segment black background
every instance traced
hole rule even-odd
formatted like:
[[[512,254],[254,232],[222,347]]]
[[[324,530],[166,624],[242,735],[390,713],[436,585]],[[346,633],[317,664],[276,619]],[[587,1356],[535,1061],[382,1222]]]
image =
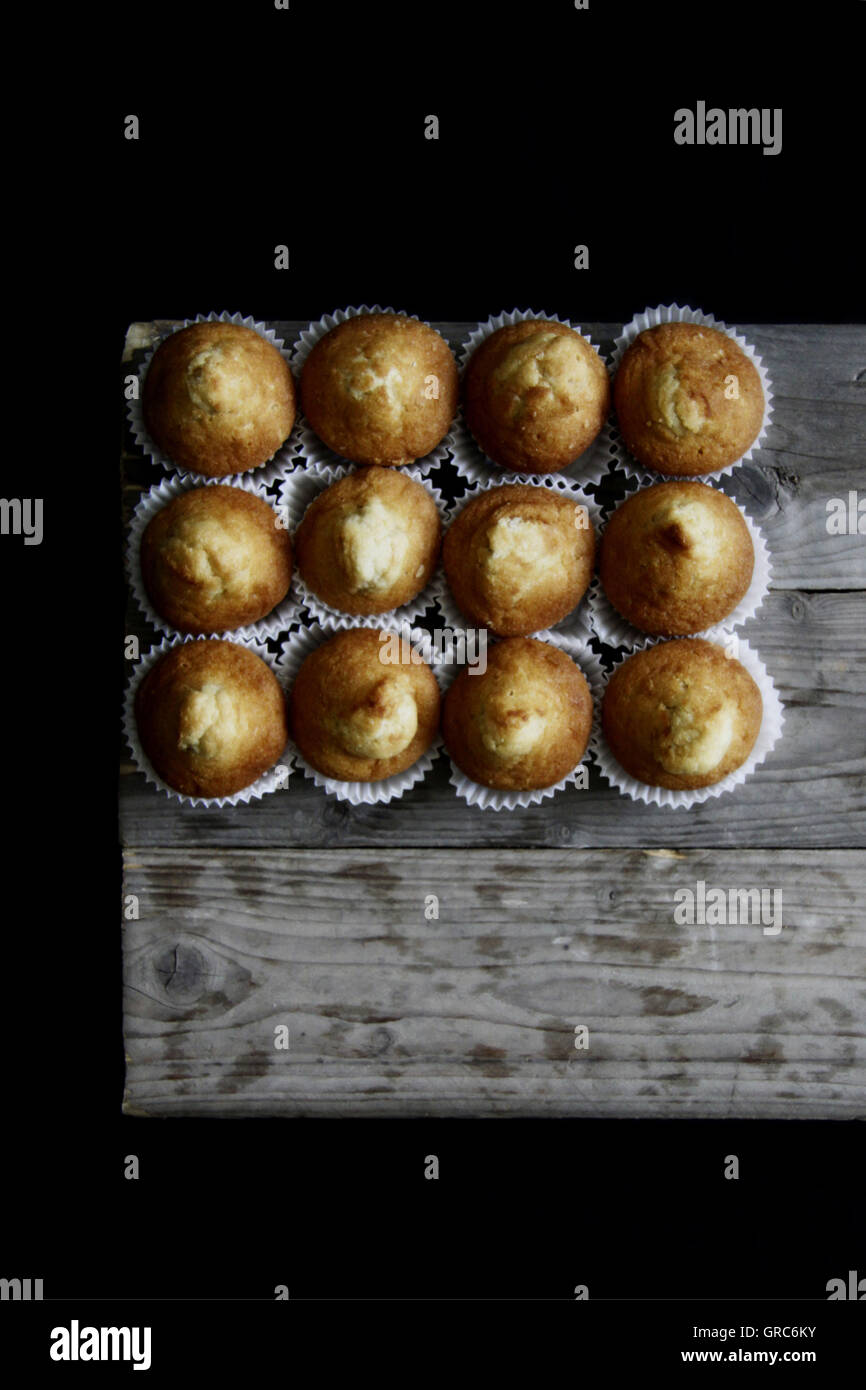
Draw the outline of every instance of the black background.
[[[227,309],[268,319],[312,319],[348,303],[385,303],[432,320],[475,320],[514,307],[621,324],[648,303],[687,302],[729,322],[863,320],[860,115],[863,4],[694,6],[545,3],[388,6],[259,1],[241,6],[151,5],[118,11],[96,62],[89,17],[78,15],[65,106],[25,105],[8,170],[19,188],[8,277],[31,337],[22,375],[36,386],[37,411],[21,416],[7,396],[6,495],[45,496],[45,543],[26,549],[12,536],[0,542],[6,612],[6,971],[2,1275],[44,1277],[47,1298],[269,1298],[285,1282],[294,1298],[572,1298],[575,1284],[589,1283],[592,1298],[824,1299],[827,1279],[866,1267],[862,1223],[863,1126],[802,1123],[139,1121],[121,1116],[120,877],[116,815],[117,665],[123,610],[117,459],[123,425],[119,360],[129,322]],[[782,154],[768,158],[757,148],[680,148],[673,143],[673,111],[703,99],[709,105],[784,108]],[[425,1154],[439,1154],[441,1181],[423,1180]],[[138,1154],[142,1179],[123,1181],[123,1157]],[[723,1159],[739,1154],[741,1181],[723,1181]],[[276,244],[290,245],[291,270],[273,269]],[[590,270],[572,268],[575,244],[589,245]],[[124,140],[123,117],[139,115],[141,139]],[[424,140],[424,116],[439,116],[440,140]]]

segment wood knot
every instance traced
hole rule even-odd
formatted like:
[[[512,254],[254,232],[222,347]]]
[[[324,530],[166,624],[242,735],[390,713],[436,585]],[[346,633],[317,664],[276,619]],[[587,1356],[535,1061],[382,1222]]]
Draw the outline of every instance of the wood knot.
[[[800,475],[787,468],[778,465],[774,470],[777,481],[777,489],[789,492],[794,492],[799,488],[800,482]]]
[[[392,1033],[387,1027],[378,1027],[373,1031],[370,1041],[370,1051],[375,1055],[380,1055],[392,1048],[394,1044],[394,1038]]]
[[[175,1004],[186,1004],[196,1001],[209,987],[211,972],[204,954],[196,947],[182,940],[173,945],[161,948],[153,959],[154,973],[165,997]]]

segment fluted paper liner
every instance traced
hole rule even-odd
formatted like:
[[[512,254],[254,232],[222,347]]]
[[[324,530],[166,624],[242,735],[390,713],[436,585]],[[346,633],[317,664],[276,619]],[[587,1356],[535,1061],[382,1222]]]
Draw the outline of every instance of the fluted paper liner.
[[[336,631],[368,626],[392,626],[396,623],[411,623],[434,606],[441,582],[441,558],[439,558],[427,584],[412,600],[398,608],[378,614],[353,615],[344,613],[328,605],[313,592],[297,571],[293,577],[293,587],[306,613],[323,627]],[[278,493],[278,506],[283,509],[292,538],[310,504],[333,483],[355,471],[351,465],[321,467],[318,471],[297,470],[282,480]],[[412,466],[406,466],[399,471],[424,487],[434,500],[444,529],[447,507],[441,492],[430,484],[429,479]]]
[[[772,566],[770,553],[761,530],[742,507],[735,503],[744,519],[752,541],[754,552],[754,568],[748,591],[728,616],[706,629],[692,634],[679,635],[724,642],[726,636],[740,627],[757,613],[770,590]],[[598,637],[608,645],[636,650],[643,649],[654,640],[653,636],[645,633],[625,619],[613,606],[604,591],[597,573],[590,586],[588,600],[592,624]]]
[[[667,322],[689,322],[716,329],[733,339],[755,366],[760,376],[764,397],[764,412],[760,430],[754,442],[742,456],[724,468],[713,472],[694,476],[695,481],[717,481],[751,458],[754,451],[763,446],[773,409],[772,385],[765,366],[755,350],[736,329],[702,311],[675,305],[647,308],[628,323],[615,341],[615,347],[611,357],[611,367],[614,378],[627,348],[643,331]],[[611,435],[614,447],[615,466],[643,483],[685,478],[685,475],[667,475],[658,473],[637,461],[628,451],[622,439],[614,413],[611,423]]]
[[[734,790],[747,780],[773,749],[781,736],[784,719],[784,708],[773,681],[758,654],[744,641],[728,633],[727,641],[735,658],[740,661],[759,687],[763,704],[762,722],[756,741],[748,758],[740,767],[718,782],[709,786],[692,790],[675,790],[646,784],[628,774],[615,758],[604,737],[600,720],[591,740],[592,752],[601,773],[610,784],[632,799],[667,808],[677,809],[690,807]],[[615,662],[614,670],[633,653],[626,653]],[[645,644],[647,648],[667,639],[653,639]],[[610,677],[612,673],[605,678],[605,688]],[[691,639],[669,639],[673,641]]]
[[[543,477],[564,477],[580,484],[598,485],[612,467],[613,440],[606,422],[599,434],[576,460],[554,474],[509,472],[488,458],[469,430],[461,407],[453,429],[452,461],[462,476],[472,482],[481,482],[492,478],[502,482],[532,482]],[[477,326],[462,343],[456,354],[462,378],[468,360],[483,340],[502,327],[531,319],[554,321],[573,329],[598,353],[610,376],[610,368],[596,343],[575,324],[555,314],[516,310],[489,317],[486,322]]]
[[[569,496],[586,509],[597,540],[602,526],[602,513],[597,503],[585,493],[574,480],[560,474],[521,476],[519,483]],[[552,627],[553,633],[586,642],[594,630],[588,603],[589,588],[573,611]],[[448,625],[459,631],[475,624],[459,609],[448,585],[443,566],[437,576],[436,601],[440,612]],[[450,526],[463,507],[483,493],[502,487],[514,485],[518,480],[514,477],[503,477],[476,482],[448,508],[445,517],[445,527]],[[526,636],[538,636],[534,632]]]
[[[310,352],[317,342],[340,323],[363,314],[396,314],[432,326],[417,316],[388,307],[362,305],[358,307],[351,306],[323,316],[320,320],[312,322],[298,337],[292,357],[292,367],[298,391],[303,367]],[[309,469],[318,470],[336,466],[350,468],[356,465],[331,449],[317,436],[302,415],[298,436],[299,451]],[[452,444],[453,422],[440,442],[427,455],[401,467],[412,467],[424,476],[450,457]]]
[[[124,703],[123,723],[124,733],[137,768],[144,773],[147,780],[171,798],[187,805],[221,808],[246,803],[285,787],[292,770],[288,755],[288,744],[275,765],[249,786],[229,796],[207,798],[183,794],[173,788],[159,776],[145,753],[139,736],[135,714],[135,695],[141,680],[160,658],[175,647],[188,642],[230,640],[236,645],[245,647],[264,660],[283,685],[276,662],[263,641],[234,635],[230,638],[183,636],[178,635],[172,638],[165,637],[159,645],[152,648],[137,662],[128,681]]]
[[[172,500],[183,493],[204,486],[230,486],[241,489],[259,497],[274,509],[275,503],[263,485],[244,475],[239,475],[229,484],[225,479],[208,479],[204,484],[188,476],[163,479],[142,496],[130,522],[126,559],[127,578],[137,603],[148,622],[170,636],[185,636],[156,611],[147,594],[144,584],[140,560],[141,541],[146,527],[157,513]],[[208,635],[225,640],[276,637],[298,620],[301,608],[297,593],[294,569],[288,595],[266,617],[234,629]]]
[[[328,794],[354,805],[372,805],[386,803],[398,798],[426,777],[442,748],[441,737],[438,732],[429,749],[409,768],[388,778],[371,782],[349,782],[330,778],[314,769],[304,758],[290,736],[289,749],[296,766],[302,770],[305,776]],[[315,624],[288,635],[275,662],[288,694],[304,661],[321,644],[335,637],[336,632]],[[442,681],[436,664],[430,659],[432,646],[429,634],[419,629],[406,630],[406,625],[392,622],[368,621],[362,626],[394,632],[408,639],[428,660],[442,690]]]
[[[291,351],[273,329],[251,317],[223,311],[197,315],[161,333],[159,342],[149,350],[139,369],[139,398],[127,403],[127,412],[135,442],[150,457],[152,462],[183,479],[200,484],[217,481],[229,485],[238,485],[241,479],[251,477],[258,483],[267,486],[295,466],[294,457],[299,452],[299,435],[298,384],[293,372],[296,402],[296,414],[291,434],[270,459],[253,468],[215,479],[210,476],[182,468],[160,449],[148,433],[144,419],[142,401],[144,382],[153,356],[158,347],[176,332],[195,323],[208,322],[225,322],[252,329],[274,346],[291,368]]]
[[[580,761],[562,780],[548,787],[517,791],[491,788],[470,779],[450,758],[451,768],[450,783],[455,787],[457,794],[471,806],[493,811],[512,810],[538,804],[577,783],[581,776],[588,778],[588,760],[594,733],[600,721],[600,703],[603,686],[603,670],[599,657],[589,649],[586,641],[549,630],[533,634],[533,640],[543,641],[562,650],[573,659],[587,681],[592,698],[593,717],[589,740]],[[457,675],[459,670],[451,668],[446,677],[446,688]]]

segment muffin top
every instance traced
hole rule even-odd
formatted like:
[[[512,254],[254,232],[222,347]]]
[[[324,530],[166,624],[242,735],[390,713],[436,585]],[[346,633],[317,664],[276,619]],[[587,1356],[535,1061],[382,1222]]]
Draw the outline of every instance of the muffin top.
[[[603,731],[612,752],[627,773],[646,784],[680,790],[706,787],[721,780],[746,762],[759,733],[764,709],[759,688],[742,663],[727,656],[722,648],[702,639],[684,639],[658,644],[632,655],[615,670],[606,687],[602,713]]]
[[[141,539],[141,563],[144,585],[154,607],[163,618],[180,631],[198,634],[224,632],[255,622],[270,612],[287,595],[292,573],[291,543],[287,530],[277,525],[277,514],[265,500],[240,488],[217,485],[193,489],[176,496],[151,519]]]
[[[660,473],[672,476],[702,476],[728,466],[743,457],[760,432],[764,409],[763,389],[757,368],[728,334],[700,324],[673,321],[643,331],[624,353],[614,384],[614,400],[624,444],[639,462]]]
[[[355,615],[371,615],[385,612],[410,601],[427,585],[439,554],[441,524],[435,500],[421,483],[391,469],[370,466],[344,476],[318,495],[307,509],[294,537],[299,573],[312,592],[333,609]]]
[[[227,641],[201,640],[178,644],[161,657],[144,677],[138,689],[134,708],[143,749],[162,780],[184,795],[207,797],[229,796],[252,784],[280,758],[288,739],[284,694],[274,673],[258,655],[245,648]]]
[[[381,313],[356,315],[335,326],[314,345],[302,368],[300,386],[302,409],[312,429],[332,451],[355,463],[388,466],[407,464],[426,456],[446,435],[458,406],[458,380],[456,364],[447,342],[430,326],[399,314]]]
[[[294,682],[290,698],[291,734],[305,760],[321,774],[343,781],[378,781],[408,769],[428,750],[437,733],[440,701],[439,689],[433,672],[411,645],[396,634],[366,627],[340,632],[313,651],[304,661]]]
[[[447,691],[443,706],[442,733],[448,752],[457,766],[473,781],[496,789],[521,790],[554,786],[576,767],[585,752],[592,724],[592,697],[582,672],[567,654],[548,643],[525,637],[512,637],[487,648],[487,670],[464,668]]]
[[[214,478],[250,470],[268,461],[290,434],[295,418],[295,390],[290,370],[279,350],[249,327],[213,320],[194,324],[173,333],[156,348],[145,379],[142,403],[147,430],[162,451],[178,466]]]
[[[577,606],[591,580],[596,542],[586,507],[561,494],[526,484],[505,485],[482,492],[463,507],[447,531],[443,548],[443,561],[449,585],[461,612],[475,623],[503,636],[529,635],[558,622]]]
[[[704,630],[728,616],[748,591],[754,567],[754,550],[749,530],[737,505],[722,492],[696,481],[673,481],[640,490],[619,506],[610,519],[602,535],[599,574],[605,593],[619,613],[644,632],[666,636],[686,635]]]
[[[464,406],[467,425],[484,453],[502,468],[523,473],[557,472],[577,459],[597,436],[607,418],[610,402],[608,371],[596,350],[570,326],[551,320],[526,320],[499,328],[482,341],[467,363],[464,381]]]

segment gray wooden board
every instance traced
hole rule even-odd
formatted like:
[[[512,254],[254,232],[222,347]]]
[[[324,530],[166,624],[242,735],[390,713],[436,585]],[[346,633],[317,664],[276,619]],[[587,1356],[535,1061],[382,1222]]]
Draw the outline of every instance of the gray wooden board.
[[[860,326],[737,325],[764,359],[773,382],[775,411],[765,448],[724,484],[762,527],[773,556],[773,592],[743,634],[761,654],[787,707],[783,740],[743,788],[685,812],[647,807],[619,795],[592,770],[589,784],[517,813],[480,813],[455,797],[444,756],[423,783],[389,806],[352,808],[326,796],[296,772],[285,789],[250,805],[218,811],[182,806],[149,787],[121,750],[120,825],[126,852],[126,892],[140,894],[142,919],[125,924],[127,1107],[132,1113],[862,1115],[862,934],[858,905],[866,840],[866,605],[866,539],[827,532],[827,501],[864,488],[866,331]],[[795,911],[780,938],[765,938],[757,927],[717,929],[714,943],[670,925],[670,881],[656,911],[652,896],[666,871],[734,886],[780,886]],[[123,518],[162,472],[141,455],[125,431]],[[261,1030],[287,1011],[305,1045],[271,1057]],[[452,916],[430,924],[417,916],[420,884],[448,886]],[[132,325],[122,366],[125,375],[155,337],[155,324]],[[126,626],[146,648],[159,639],[130,598]],[[571,1056],[572,1021],[590,1023],[597,1047]],[[606,351],[620,326],[583,324]],[[598,493],[601,502],[620,500],[626,481],[617,474]],[[591,1018],[564,1007],[569,991],[593,1002]],[[711,1002],[676,1013],[672,990]],[[574,905],[605,900],[605,927]],[[457,346],[470,325],[435,324]],[[272,321],[288,343],[304,325]],[[631,908],[610,909],[611,884]],[[552,922],[571,940],[551,948]]]
[[[866,889],[862,856],[846,851],[738,851],[470,851],[464,854],[424,851],[191,851],[127,849],[126,889],[139,895],[141,919],[125,924],[127,1111],[151,1114],[430,1114],[806,1116],[863,1117],[866,1112],[864,1023],[866,928],[849,903]],[[720,925],[676,925],[676,891],[709,888],[765,888],[764,918]],[[275,1047],[275,1028],[288,1027],[288,1049]],[[588,1047],[575,1048],[577,1025],[589,1028]],[[424,915],[429,894],[438,897],[438,919]]]

